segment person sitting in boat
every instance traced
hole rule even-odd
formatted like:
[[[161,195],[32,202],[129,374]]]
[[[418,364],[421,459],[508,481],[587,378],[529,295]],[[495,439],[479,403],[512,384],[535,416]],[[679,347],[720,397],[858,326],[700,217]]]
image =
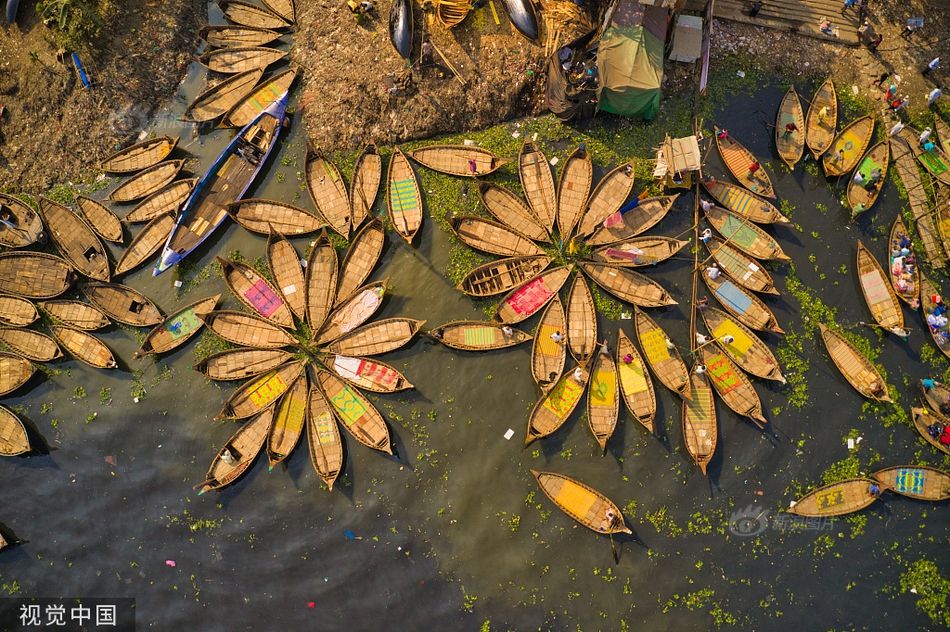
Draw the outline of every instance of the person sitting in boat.
[[[623,364],[630,364],[633,362],[634,358],[632,354],[628,353],[622,357]]]
[[[870,483],[868,490],[869,494],[876,497],[880,496],[882,492],[880,485],[876,483]]]
[[[829,107],[826,105],[819,110],[818,115],[818,123],[825,123],[829,115],[830,111]]]
[[[885,396],[887,392],[881,380],[875,380],[872,384],[870,388],[870,393],[874,396],[879,398]]]
[[[676,347],[675,343],[670,339],[667,336],[665,339],[665,343],[668,351],[674,351]]]
[[[790,122],[786,124],[784,134],[784,138],[788,139],[791,135],[793,133],[799,129],[795,122]]]
[[[945,446],[950,446],[950,426],[944,426],[943,430],[941,434],[938,439],[941,444]]]
[[[720,276],[721,272],[717,265],[715,263],[710,266],[706,268],[706,274],[709,279],[715,280]]]
[[[732,344],[735,340],[734,336],[727,334],[728,335],[724,335],[721,339],[722,342],[727,345]]]
[[[708,242],[708,240],[712,238],[713,234],[711,228],[707,228],[703,230],[700,236],[700,239],[704,244]]]
[[[706,371],[706,366],[703,364],[698,364],[695,368],[694,372],[698,375],[703,375]]]
[[[704,212],[708,212],[709,211],[713,208],[714,204],[708,200],[702,199],[701,198],[700,203],[701,207]]]
[[[932,313],[938,316],[944,315],[947,311],[947,306],[941,301],[933,308]]]
[[[507,337],[511,337],[514,333],[514,332],[513,328],[507,325],[506,325],[501,328],[503,334]]]
[[[617,518],[616,513],[612,509],[608,507],[605,512],[604,519],[605,517],[605,524],[603,528],[604,531],[608,531],[612,529],[616,522]]]
[[[716,137],[720,140],[726,140],[729,136],[728,130],[726,129],[720,129]]]
[[[556,343],[561,343],[565,340],[563,334],[559,331],[554,331],[550,336],[551,339]]]
[[[226,464],[231,466],[235,465],[236,461],[234,455],[229,447],[225,447],[222,451],[221,458]]]
[[[584,384],[585,380],[585,371],[579,366],[574,369],[573,375],[573,379],[580,384]]]
[[[707,344],[710,340],[708,337],[701,333],[697,332],[695,338],[697,345],[701,346]]]
[[[929,435],[934,439],[938,439],[943,434],[944,430],[944,425],[939,422],[935,422],[927,426],[927,430]]]
[[[936,333],[948,325],[948,318],[942,315],[937,315],[933,312],[927,316],[927,322],[931,329],[931,333]]]

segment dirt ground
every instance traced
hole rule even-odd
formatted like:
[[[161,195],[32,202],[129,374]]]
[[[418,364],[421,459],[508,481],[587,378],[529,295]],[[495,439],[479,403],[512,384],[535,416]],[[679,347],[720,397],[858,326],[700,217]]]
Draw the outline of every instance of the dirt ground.
[[[102,158],[135,137],[156,107],[172,93],[179,82],[197,44],[197,30],[205,23],[206,5],[202,0],[123,0],[117,4],[125,7],[109,27],[110,35],[98,59],[83,59],[95,81],[94,90],[83,89],[71,67],[56,61],[57,46],[49,30],[35,19],[31,3],[21,3],[19,25],[0,26],[0,102],[7,110],[0,122],[0,190],[39,193],[56,183],[84,179]]]
[[[404,94],[392,94],[390,88],[409,73],[410,65],[395,54],[388,37],[388,3],[379,5],[381,14],[359,25],[342,1],[299,3],[299,24],[294,35],[294,60],[306,70],[301,102],[312,143],[329,150],[353,148],[370,141],[387,144],[465,129],[476,129],[543,110],[543,48],[527,41],[510,25],[499,1],[494,2],[500,22],[496,25],[488,3],[473,11],[462,25],[449,32],[436,22],[430,26],[416,3],[416,54],[423,29],[464,79],[464,86],[439,57],[412,73],[414,86]],[[156,108],[173,94],[198,45],[197,32],[205,20],[206,4],[203,0],[121,0],[120,5],[135,11],[119,11],[101,56],[86,61],[97,81],[94,91],[83,90],[71,68],[56,61],[57,48],[48,30],[28,13],[18,26],[0,28],[0,103],[8,110],[0,121],[0,190],[40,193],[56,183],[89,180],[101,158],[134,138]],[[880,98],[869,82],[887,69],[903,77],[898,93],[910,95],[911,116],[918,117],[926,108],[926,94],[950,73],[950,12],[940,10],[941,0],[871,0],[870,22],[885,38],[877,53],[772,30],[722,21],[715,22],[713,64],[733,53],[753,54],[766,67],[835,77],[840,87],[854,85],[867,96]],[[694,88],[694,67],[668,61],[663,89],[667,95]],[[909,40],[899,36],[908,16],[926,16],[925,28]],[[927,78],[919,70],[936,55],[944,58],[944,67]]]

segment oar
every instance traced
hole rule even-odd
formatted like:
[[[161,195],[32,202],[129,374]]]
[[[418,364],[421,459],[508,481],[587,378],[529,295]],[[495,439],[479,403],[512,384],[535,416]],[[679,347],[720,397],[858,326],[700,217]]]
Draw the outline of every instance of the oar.
[[[608,535],[615,564],[619,564],[620,559],[618,550],[614,541],[612,537],[612,532],[608,532]]]

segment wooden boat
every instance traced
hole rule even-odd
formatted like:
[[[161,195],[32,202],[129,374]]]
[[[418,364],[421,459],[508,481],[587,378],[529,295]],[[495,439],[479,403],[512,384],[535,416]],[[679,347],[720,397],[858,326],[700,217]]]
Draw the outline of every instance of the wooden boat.
[[[543,152],[531,141],[525,141],[520,152],[518,162],[520,180],[528,205],[534,214],[549,233],[553,230],[557,215],[557,191],[551,169]]]
[[[181,116],[184,120],[196,122],[205,122],[213,120],[228,112],[253,92],[256,85],[263,75],[265,69],[259,68],[232,75],[220,82],[207,89],[196,97]]]
[[[373,218],[353,238],[341,264],[335,302],[338,304],[347,299],[362,285],[372,272],[381,256],[385,241],[385,231],[379,219]]]
[[[819,88],[814,95],[806,115],[805,136],[806,143],[816,162],[821,155],[827,151],[834,139],[837,122],[837,101],[835,88],[832,81],[828,78]],[[823,121],[819,115],[823,107],[828,107],[828,114]]]
[[[715,137],[718,150],[726,167],[732,175],[741,185],[754,193],[766,198],[775,198],[775,193],[765,168],[761,165],[755,173],[750,172],[749,167],[753,164],[760,164],[755,155],[744,146],[730,136],[721,139],[717,133]]]
[[[598,342],[597,318],[595,306],[589,286],[582,275],[578,274],[574,279],[568,294],[567,305],[567,342],[571,354],[578,363],[586,366],[594,353]]]
[[[33,303],[26,299],[6,294],[0,294],[0,324],[8,326],[19,327],[24,327],[28,326],[37,320],[39,315]]]
[[[620,397],[618,387],[619,378],[617,365],[604,344],[599,352],[595,353],[590,379],[590,385],[588,391],[587,410],[588,422],[594,436],[602,450],[606,451],[606,444],[615,431],[619,416]]]
[[[345,238],[349,237],[351,217],[351,209],[346,184],[336,166],[321,154],[311,149],[308,153],[305,170],[307,183],[310,196],[319,214],[331,228]]]
[[[232,219],[248,231],[264,235],[269,235],[271,230],[287,237],[293,237],[311,233],[320,230],[326,226],[322,220],[305,210],[292,205],[281,202],[254,198],[233,202],[227,210]]]
[[[888,277],[896,297],[908,304],[912,309],[916,309],[919,304],[920,294],[920,274],[918,265],[912,264],[912,273],[909,286],[904,291],[900,291],[898,282],[901,278],[900,274],[894,275],[894,265],[895,256],[902,250],[900,245],[902,237],[910,237],[910,233],[899,213],[898,213],[892,226],[889,237]]]
[[[933,151],[925,151],[918,140],[920,132],[909,127],[905,127],[900,133],[901,137],[906,141],[917,160],[932,177],[944,185],[950,186],[950,158],[940,147],[935,145]]]
[[[321,389],[314,385],[309,392],[307,431],[310,459],[313,468],[331,491],[334,483],[343,467],[343,445],[335,416]]]
[[[97,330],[107,326],[112,322],[99,308],[89,304],[73,300],[42,301],[39,306],[55,320],[72,327],[87,331]]]
[[[709,306],[700,309],[700,314],[707,329],[722,350],[747,373],[760,378],[778,381],[784,384],[785,380],[778,362],[766,344],[759,339],[753,332],[726,312]],[[734,340],[728,344],[724,340],[726,336],[731,336]]]
[[[210,25],[202,28],[199,32],[199,36],[207,42],[210,47],[263,46],[281,37],[281,33],[266,28],[226,25]]]
[[[566,330],[566,317],[560,298],[555,294],[543,313],[532,343],[531,360],[532,376],[543,393],[547,393],[554,385],[563,373],[567,354],[567,350],[564,338]],[[559,342],[553,338],[555,334],[562,337]]]
[[[304,361],[291,361],[262,375],[256,377],[250,380],[237,389],[228,399],[223,406],[221,411],[216,415],[215,420],[228,419],[240,419],[253,416],[270,407],[283,395],[303,372],[305,367]]]
[[[121,221],[109,208],[94,199],[83,196],[77,196],[76,200],[83,217],[91,228],[102,238],[115,243],[123,243],[123,233]]]
[[[598,533],[605,534],[621,533],[632,534],[631,530],[626,526],[620,509],[603,494],[576,480],[560,474],[549,472],[540,472],[532,469],[531,472],[535,477],[540,488],[549,499],[569,516],[584,526]]]
[[[464,1],[460,2],[451,0],[436,0],[436,16],[439,22],[447,29],[453,28],[462,22],[472,9],[472,5]]]
[[[63,356],[55,340],[44,334],[33,330],[20,328],[0,327],[0,343],[19,355],[38,362],[50,362]]]
[[[702,181],[703,187],[718,203],[730,211],[753,222],[762,223],[789,223],[788,218],[783,215],[775,205],[739,186],[730,183],[717,180],[710,179]]]
[[[274,409],[271,407],[257,414],[254,419],[242,425],[228,440],[214,458],[198,493],[200,495],[208,491],[220,489],[235,482],[249,469],[262,449],[274,416]],[[227,459],[224,452],[228,454]]]
[[[780,104],[776,118],[775,133],[776,148],[780,158],[793,171],[796,164],[802,157],[805,143],[805,119],[802,106],[794,86],[790,86]],[[786,126],[791,123],[795,125],[796,129],[786,135]]]
[[[500,158],[490,151],[482,148],[459,145],[447,145],[435,144],[416,149],[409,152],[413,160],[432,170],[449,175],[460,176],[481,177],[492,173],[509,161]]]
[[[306,372],[302,372],[294,381],[282,397],[276,408],[273,422],[269,431],[266,446],[269,471],[290,456],[300,439],[306,425],[310,398],[309,393],[309,386]]]
[[[90,282],[81,287],[82,292],[89,301],[113,320],[133,326],[140,327],[155,325],[162,321],[163,317],[157,306],[149,299],[131,287],[115,283],[94,283]]]
[[[130,146],[118,151],[101,162],[101,169],[107,173],[127,174],[136,172],[158,164],[170,155],[179,142],[179,137],[162,136],[148,139]]]
[[[282,98],[272,104],[238,133],[224,149],[201,179],[177,217],[176,225],[166,243],[159,263],[152,272],[154,277],[176,264],[204,242],[228,216],[226,209],[233,202],[240,199],[255,179],[273,149],[282,128],[288,98],[286,92]]]
[[[372,356],[386,353],[400,348],[409,342],[421,328],[425,321],[406,318],[391,318],[377,321],[357,328],[329,344],[327,348],[334,353],[346,355]]]
[[[393,367],[381,361],[373,359],[340,355],[330,355],[323,358],[324,365],[337,376],[349,383],[362,389],[380,393],[391,393],[415,388],[413,384],[399,371]]]
[[[359,391],[327,371],[317,369],[315,373],[323,393],[338,419],[351,436],[365,446],[392,455],[392,442],[388,428],[381,414]]]
[[[579,146],[565,161],[558,178],[557,198],[558,202],[557,220],[558,230],[562,241],[567,244],[587,205],[588,197],[591,190],[593,175],[593,166],[589,152]]]
[[[293,245],[280,234],[271,233],[268,240],[266,251],[268,266],[282,297],[285,303],[296,317],[303,320],[306,313],[306,281],[299,256]]]
[[[267,349],[240,348],[227,350],[212,355],[194,365],[194,369],[204,374],[210,379],[220,381],[229,381],[249,378],[272,370],[293,359],[293,353],[284,349]]]
[[[233,74],[258,69],[263,69],[287,56],[288,52],[277,49],[259,46],[241,46],[243,47],[223,48],[213,49],[201,55],[197,60],[212,71],[224,74]]]
[[[199,178],[189,178],[171,182],[149,196],[133,208],[122,220],[129,223],[139,223],[151,221],[157,217],[167,214],[176,214],[191,194]]]
[[[809,517],[823,517],[845,515],[861,510],[876,501],[878,497],[870,492],[870,485],[878,485],[876,480],[861,477],[842,481],[821,487],[805,495],[790,506],[786,511],[792,514]]]
[[[280,29],[288,27],[292,24],[283,17],[267,8],[261,7],[239,0],[222,0],[219,5],[226,19],[236,24],[247,27],[254,27],[268,29]]]
[[[173,181],[184,166],[185,160],[180,159],[169,161],[161,162],[141,171],[121,184],[109,194],[108,199],[114,202],[129,202],[144,198],[158,191]]]
[[[365,323],[375,315],[382,306],[387,280],[368,284],[353,292],[350,297],[342,302],[330,313],[325,322],[318,332],[312,332],[315,336],[318,345],[325,344],[336,340]]]
[[[776,317],[761,299],[737,285],[721,274],[715,279],[711,279],[708,274],[703,273],[702,277],[708,288],[720,304],[731,314],[748,327],[757,330],[783,334],[784,330],[779,326]]]
[[[200,316],[212,312],[220,298],[220,293],[213,296],[196,301],[178,310],[168,317],[148,334],[140,349],[134,354],[135,358],[150,354],[166,353],[183,345],[197,333],[204,324]]]
[[[100,281],[108,281],[110,277],[109,261],[104,246],[88,223],[63,205],[41,197],[40,202],[40,213],[55,245],[66,260],[81,274]]]
[[[876,401],[891,402],[884,379],[869,360],[839,333],[827,328],[823,324],[819,324],[820,333],[833,362],[845,378],[862,396]]]
[[[945,384],[938,381],[932,389],[925,389],[922,382],[919,383],[924,400],[936,416],[944,418],[950,418],[946,413],[946,409],[945,405],[950,401],[950,388]]]
[[[647,364],[660,383],[673,392],[683,397],[688,397],[690,390],[689,374],[686,366],[677,348],[668,346],[669,338],[659,325],[638,308],[634,307],[635,315],[634,319],[636,335],[644,354]]]
[[[35,252],[15,252],[0,253],[0,291],[31,299],[44,299],[53,298],[65,292],[70,286],[74,277],[73,269],[64,259],[50,254]]]
[[[929,298],[940,294],[935,285],[922,273],[920,273],[920,281],[921,305],[924,328],[928,331],[935,345],[947,358],[950,358],[950,335],[944,335],[950,332],[947,328],[943,328],[943,332],[935,332],[928,324],[927,319],[934,310],[935,305]]]
[[[602,226],[604,221],[620,209],[632,192],[635,178],[635,161],[631,160],[626,163],[619,165],[605,175],[591,193],[577,231],[578,236],[585,237],[589,236]]]
[[[498,222],[475,216],[457,216],[449,219],[449,223],[460,241],[477,250],[506,257],[519,256],[541,255],[545,252],[538,246],[532,242],[530,238],[515,231]]]
[[[539,21],[538,10],[530,0],[503,0],[502,3],[506,13],[515,29],[528,40],[536,43],[539,39]]]
[[[503,297],[498,305],[495,315],[495,319],[506,324],[514,324],[529,318],[540,310],[556,295],[567,280],[573,267],[569,265],[549,270],[525,282],[518,286]]]
[[[316,241],[310,252],[306,269],[306,288],[307,306],[306,319],[311,331],[320,331],[332,309],[335,301],[338,281],[338,261],[335,249],[329,242],[324,231]]]
[[[945,154],[950,155],[950,125],[937,115],[934,115],[934,131],[935,131],[939,141],[939,145]]]
[[[775,295],[780,294],[774,286],[774,282],[770,274],[757,261],[719,239],[714,237],[705,241],[705,245],[712,258],[725,273],[738,284],[747,289],[758,292]]]
[[[928,429],[929,426],[935,423],[946,423],[944,420],[936,416],[926,409],[922,408],[912,408],[911,411],[914,424],[916,429],[923,438],[934,447],[945,454],[950,455],[950,446],[943,445],[939,440],[931,436]]]
[[[30,206],[18,199],[8,195],[0,194],[0,245],[12,248],[26,247],[39,241],[44,235],[44,228],[41,218]]]
[[[17,456],[30,452],[32,448],[29,439],[26,429],[21,420],[11,411],[5,407],[0,406],[0,456]],[[0,542],[2,542],[2,536],[0,536]]]
[[[644,236],[630,239],[619,243],[598,248],[591,255],[594,261],[622,267],[637,267],[657,264],[673,256],[690,242],[666,236]]]
[[[222,117],[222,125],[230,127],[242,128],[251,122],[262,112],[281,97],[284,93],[289,91],[298,74],[297,69],[291,68],[274,75],[254,87],[252,91],[235,103]]]
[[[508,189],[488,182],[480,182],[479,187],[479,196],[486,210],[499,222],[508,228],[537,242],[549,242],[550,238],[546,229],[520,198]]]
[[[869,210],[874,204],[883,188],[889,164],[889,142],[885,140],[870,148],[853,172],[848,184],[846,198],[852,211],[852,218],[862,212]],[[864,177],[865,181],[869,181],[873,170],[880,170],[881,178],[870,190],[854,181],[855,174],[860,173]]]
[[[382,159],[375,145],[370,144],[364,150],[356,162],[349,192],[352,226],[354,230],[361,226],[366,219],[374,216],[373,209],[381,183],[382,175]]]
[[[611,244],[630,239],[648,230],[658,223],[667,215],[678,195],[672,195],[643,199],[635,209],[622,215],[622,222],[619,226],[609,227],[600,226],[585,242],[588,246],[599,246]]]
[[[875,472],[870,475],[889,491],[920,500],[941,501],[950,499],[950,474],[937,468],[924,465],[901,465],[889,467]]]
[[[217,257],[216,259],[220,265],[225,282],[236,298],[256,314],[277,325],[290,329],[294,328],[293,315],[278,289],[253,268],[243,263],[224,259]]]
[[[412,4],[411,0],[394,0],[391,4],[389,19],[389,33],[391,42],[398,55],[407,60],[411,59],[414,26]]]
[[[853,170],[863,156],[873,137],[875,121],[872,116],[864,116],[844,127],[832,142],[826,153],[822,157],[822,162],[825,173],[828,177],[840,176]]]
[[[296,21],[296,11],[295,0],[262,0],[264,6],[287,21],[292,24]]]
[[[7,395],[26,383],[36,370],[34,365],[28,360],[18,355],[4,352],[0,352],[0,396]]]
[[[896,295],[880,265],[859,239],[857,245],[857,270],[859,283],[862,293],[875,321],[884,329],[893,333],[904,332],[904,319],[902,310]]]
[[[209,329],[219,336],[234,344],[262,349],[275,349],[296,344],[295,340],[290,334],[263,318],[242,312],[226,310],[220,310],[198,315]]]
[[[658,307],[678,304],[662,286],[651,279],[633,270],[608,264],[581,261],[578,266],[599,286],[622,301],[643,307]]]
[[[774,260],[791,261],[773,237],[751,222],[725,209],[715,206],[703,212],[709,222],[725,239],[732,246],[752,257],[762,260]]]
[[[423,218],[423,209],[422,198],[415,175],[408,160],[402,152],[396,147],[389,163],[387,177],[387,184],[388,215],[396,231],[411,245],[413,239],[421,226]]]
[[[620,391],[628,411],[640,423],[651,433],[654,431],[654,421],[657,409],[656,395],[651,379],[640,354],[628,336],[622,330],[618,330],[617,362]]]
[[[690,396],[682,401],[682,431],[687,452],[705,476],[707,472],[707,468],[717,448],[718,438],[717,418],[713,393],[705,373],[698,373],[694,370],[689,373],[687,384],[690,390]]]
[[[51,331],[60,344],[76,359],[94,368],[107,369],[117,368],[117,364],[112,352],[103,342],[93,335],[85,331],[71,327],[54,325],[50,327]]]
[[[546,255],[533,255],[531,256],[517,256],[493,261],[477,267],[468,274],[456,285],[456,289],[470,296],[479,297],[491,296],[507,292],[541,273],[549,266],[553,259]]]
[[[530,445],[533,441],[550,435],[557,431],[567,420],[576,408],[581,399],[590,378],[589,371],[579,365],[560,377],[551,389],[543,394],[533,408],[528,421],[525,446]]]
[[[115,275],[119,276],[141,265],[155,254],[162,246],[176,223],[171,214],[164,214],[153,219],[138,233],[116,264]]]
[[[703,345],[699,350],[709,381],[724,403],[739,416],[747,417],[760,428],[764,428],[767,421],[762,413],[761,401],[750,380],[729,358],[723,351],[711,345]]]
[[[532,336],[524,331],[513,329],[511,334],[506,334],[503,330],[506,326],[496,322],[488,321],[459,320],[450,322],[431,330],[430,334],[447,347],[469,351],[485,351],[506,348],[531,340]]]

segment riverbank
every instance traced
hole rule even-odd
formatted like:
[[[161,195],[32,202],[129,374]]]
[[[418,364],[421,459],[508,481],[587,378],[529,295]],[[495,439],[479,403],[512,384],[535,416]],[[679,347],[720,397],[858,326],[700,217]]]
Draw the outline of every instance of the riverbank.
[[[101,159],[139,134],[158,107],[172,96],[198,45],[197,30],[207,22],[207,3],[202,0],[170,0],[164,1],[116,0],[116,11],[97,57],[82,59],[95,84],[92,90],[83,89],[72,67],[57,60],[58,45],[51,31],[36,19],[31,6],[21,6],[19,24],[0,28],[0,51],[5,63],[0,78],[0,102],[7,110],[0,123],[0,179],[4,191],[42,193],[54,184],[91,179]]]

